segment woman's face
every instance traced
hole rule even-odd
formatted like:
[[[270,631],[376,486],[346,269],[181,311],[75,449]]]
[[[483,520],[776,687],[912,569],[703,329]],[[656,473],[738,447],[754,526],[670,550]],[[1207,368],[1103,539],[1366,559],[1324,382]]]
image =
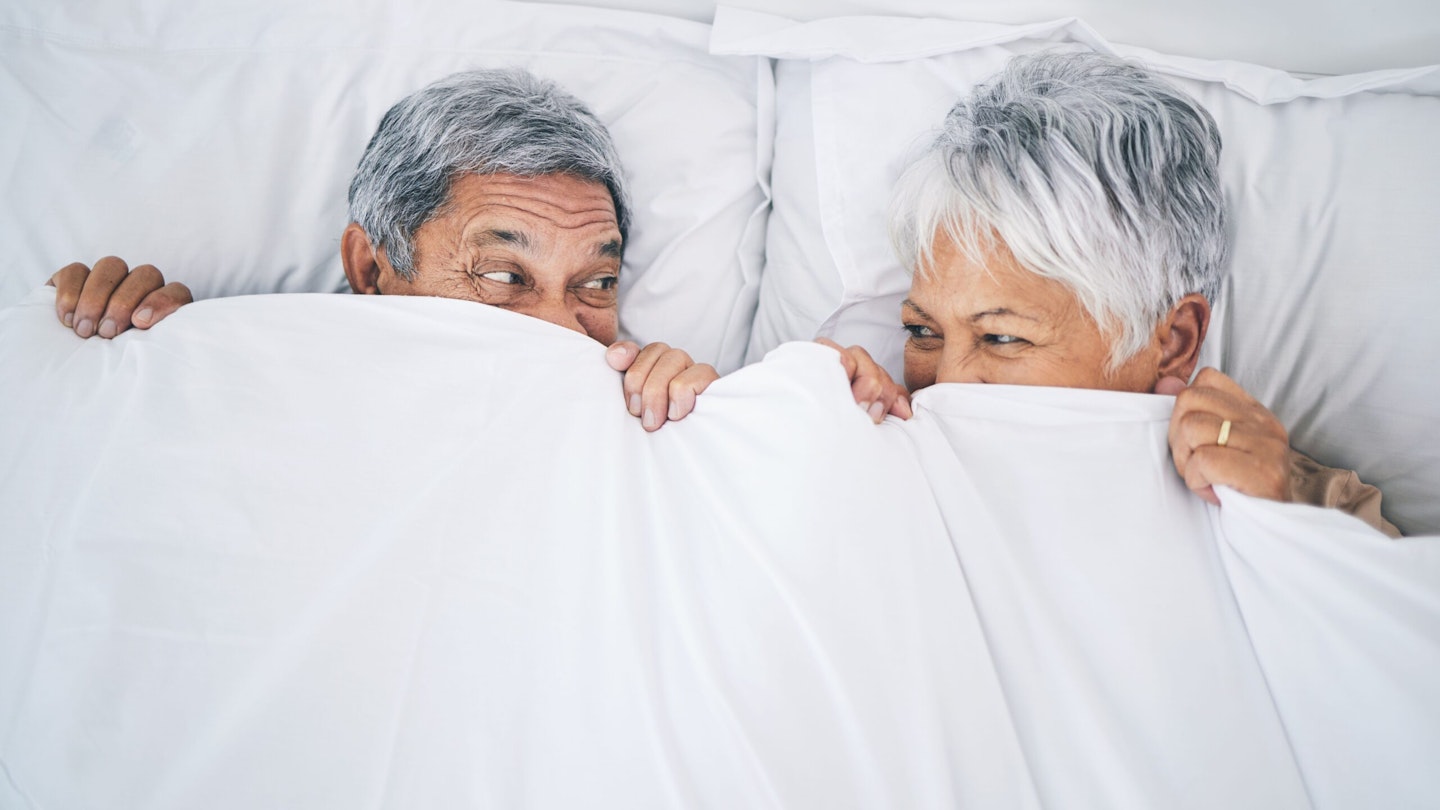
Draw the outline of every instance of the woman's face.
[[[909,333],[904,352],[905,385],[913,392],[938,382],[998,383],[1151,392],[1160,375],[1161,351],[1156,338],[1112,374],[1105,373],[1111,348],[1076,296],[1059,282],[1038,275],[1020,266],[1006,245],[997,239],[994,250],[979,264],[970,261],[942,234],[936,238],[933,267],[927,278],[917,273],[902,309],[902,322]]]

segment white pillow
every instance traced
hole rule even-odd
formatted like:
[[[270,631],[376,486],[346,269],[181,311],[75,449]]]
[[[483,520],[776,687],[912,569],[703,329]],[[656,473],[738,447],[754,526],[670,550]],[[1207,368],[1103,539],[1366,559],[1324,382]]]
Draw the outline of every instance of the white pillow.
[[[1208,62],[1108,44],[1074,19],[1027,26],[876,17],[832,19],[803,24],[753,12],[722,9],[716,20],[712,51],[777,56],[777,141],[764,289],[750,348],[752,360],[782,341],[827,335],[843,343],[864,344],[896,375],[902,367],[898,307],[909,281],[888,244],[885,221],[890,189],[910,154],[927,142],[954,101],[1016,54],[1043,48],[1092,48],[1140,59],[1193,94],[1214,113],[1224,136],[1222,171],[1235,229],[1230,281],[1211,328],[1203,362],[1229,373],[1280,416],[1297,448],[1332,466],[1351,468],[1384,491],[1386,515],[1407,533],[1440,531],[1440,419],[1440,379],[1435,375],[1440,313],[1440,155],[1432,142],[1440,127],[1440,71],[1430,68],[1304,80],[1267,68],[1232,62]]]
[[[556,80],[584,101],[610,126],[630,180],[635,216],[622,282],[622,328],[636,339],[669,341],[726,370],[740,364],[748,338],[761,264],[771,128],[769,59],[708,55],[708,25],[638,13],[502,2],[293,3],[271,0],[223,8],[164,0],[87,5],[83,15],[45,0],[24,0],[0,10],[0,105],[9,121],[0,131],[0,233],[8,250],[0,261],[0,307],[14,302],[66,263],[116,254],[134,263],[154,263],[171,279],[187,282],[199,298],[268,292],[346,290],[338,259],[338,238],[347,221],[345,193],[360,153],[388,106],[432,80],[465,68],[519,65]]]
[[[1328,3],[1318,9],[1313,0],[1210,0],[1180,4],[1138,0],[856,0],[723,0],[724,5],[751,9],[798,20],[869,15],[957,19],[1018,25],[1079,15],[1108,39],[1143,46],[1173,54],[1253,62],[1311,74],[1339,74],[1394,67],[1429,64],[1440,51],[1440,17],[1432,0],[1370,0],[1365,3]],[[682,8],[693,19],[711,21],[714,12],[699,14],[701,0],[586,0],[587,4],[634,7],[663,6],[668,14]]]

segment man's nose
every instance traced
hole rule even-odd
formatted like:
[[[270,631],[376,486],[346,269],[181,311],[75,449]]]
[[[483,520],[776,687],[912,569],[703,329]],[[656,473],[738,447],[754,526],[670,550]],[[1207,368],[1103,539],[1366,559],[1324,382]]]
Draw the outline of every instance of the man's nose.
[[[547,299],[523,310],[523,314],[538,318],[573,331],[588,335],[577,314],[576,308],[564,299]]]

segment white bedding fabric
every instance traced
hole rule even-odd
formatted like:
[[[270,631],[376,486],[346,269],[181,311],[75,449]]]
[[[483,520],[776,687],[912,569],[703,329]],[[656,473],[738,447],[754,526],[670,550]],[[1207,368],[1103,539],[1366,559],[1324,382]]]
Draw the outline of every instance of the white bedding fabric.
[[[724,5],[761,11],[800,20],[866,15],[975,20],[1016,24],[1081,15],[1109,40],[1181,54],[1268,64],[1288,70],[1318,74],[1342,74],[1400,66],[1431,64],[1440,50],[1440,12],[1430,0],[1374,0],[1364,5],[1327,3],[1320,14],[1310,0],[1271,0],[1258,4],[1249,0],[1211,0],[1205,3],[1158,4],[1144,0],[924,0],[723,0]],[[709,23],[716,13],[717,0],[564,0],[574,4],[658,12]]]
[[[853,404],[832,351],[796,343],[713,385],[690,418],[648,436],[628,414],[598,344],[540,321],[460,301],[326,295],[261,296],[197,302],[151,332],[83,342],[54,323],[52,294],[45,289],[0,314],[0,669],[0,807],[489,807],[1421,807],[1440,797],[1440,546],[1435,539],[1387,540],[1344,514],[1222,493],[1223,508],[1204,506],[1173,475],[1165,446],[1169,398],[1040,388],[938,386],[916,397],[917,418],[873,427]]]

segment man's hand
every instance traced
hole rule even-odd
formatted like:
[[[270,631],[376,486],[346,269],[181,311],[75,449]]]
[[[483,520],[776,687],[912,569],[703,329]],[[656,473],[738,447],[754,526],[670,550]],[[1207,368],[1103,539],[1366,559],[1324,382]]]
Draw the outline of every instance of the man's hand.
[[[1179,378],[1167,377],[1158,382],[1154,393],[1177,396],[1168,434],[1175,467],[1189,488],[1209,503],[1219,504],[1212,486],[1224,485],[1249,495],[1279,501],[1289,501],[1289,447],[1287,431],[1270,411],[1249,395],[1232,379],[1212,368],[1204,368],[1189,387]]]
[[[845,348],[826,338],[817,338],[816,342],[830,347],[838,351],[849,380],[855,401],[874,423],[880,423],[888,413],[905,420],[913,416],[908,394],[863,348],[856,346]]]
[[[81,263],[70,264],[54,274],[47,284],[56,288],[56,312],[60,322],[84,339],[96,335],[104,338],[112,338],[132,327],[147,329],[193,299],[190,289],[179,283],[166,284],[161,273],[152,265],[142,265],[130,270],[123,260],[113,256],[100,259],[92,269]]]
[[[647,431],[657,430],[667,421],[678,421],[693,411],[697,398],[719,375],[709,364],[696,364],[688,354],[663,343],[651,343],[642,348],[632,341],[622,341],[611,345],[606,352],[606,360],[613,369],[625,372],[622,386],[629,413],[642,419],[642,427]]]

